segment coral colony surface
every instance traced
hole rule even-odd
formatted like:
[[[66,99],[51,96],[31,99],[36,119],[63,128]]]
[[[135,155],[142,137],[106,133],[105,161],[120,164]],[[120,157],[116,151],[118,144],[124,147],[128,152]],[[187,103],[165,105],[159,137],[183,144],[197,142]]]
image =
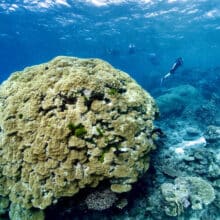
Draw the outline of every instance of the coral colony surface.
[[[13,73],[0,87],[0,206],[1,215],[9,213],[9,217],[14,220],[23,219],[45,219],[44,210],[49,207],[59,202],[61,198],[72,197],[84,189],[95,188],[104,182],[102,191],[91,194],[85,198],[88,208],[103,209],[109,208],[116,199],[117,195],[132,190],[132,185],[149,169],[149,152],[155,148],[154,140],[156,137],[153,131],[153,121],[158,112],[153,98],[125,73],[115,69],[107,63],[98,59],[80,59],[72,57],[57,57],[49,62],[35,66],[29,67],[20,72]],[[108,205],[104,201],[98,202],[99,196],[104,194],[108,197]]]

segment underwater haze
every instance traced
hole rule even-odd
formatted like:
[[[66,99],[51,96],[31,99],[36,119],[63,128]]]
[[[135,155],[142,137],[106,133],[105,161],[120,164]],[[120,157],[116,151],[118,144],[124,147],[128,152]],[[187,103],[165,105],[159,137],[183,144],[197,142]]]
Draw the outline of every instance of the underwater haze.
[[[45,220],[173,220],[220,220],[220,47],[220,0],[0,0],[0,109],[0,139],[0,165],[5,166],[5,157],[12,157],[16,148],[15,140],[23,140],[15,129],[17,122],[25,141],[25,136],[21,124],[28,130],[34,120],[32,117],[27,118],[26,114],[33,114],[48,131],[59,131],[60,127],[74,136],[78,128],[78,137],[90,142],[87,148],[99,146],[91,140],[85,138],[88,133],[84,124],[88,108],[97,110],[94,117],[105,108],[111,120],[123,126],[123,131],[133,137],[137,144],[133,144],[121,135],[116,136],[117,142],[105,148],[100,141],[104,153],[100,156],[98,150],[99,163],[105,163],[105,153],[114,148],[113,156],[119,157],[137,148],[141,156],[144,147],[152,144],[153,151],[147,150],[149,158],[141,157],[136,160],[133,165],[140,164],[141,169],[146,168],[147,172],[136,182],[127,178],[123,169],[119,176],[127,183],[122,186],[133,187],[129,192],[120,194],[113,192],[103,184],[96,189],[81,190],[75,197],[55,199],[44,211]],[[81,76],[74,78],[59,67],[59,63],[71,63],[76,70],[79,64],[86,82],[90,85],[86,74],[98,75],[100,66],[112,77],[121,76],[119,85],[124,88],[111,88],[114,83],[104,84],[105,76],[98,76],[92,85],[103,85],[106,94],[99,94],[87,87],[73,94],[66,87],[78,82]],[[21,211],[24,207],[18,205],[16,214],[16,203],[9,204],[1,187],[7,187],[6,181],[2,176],[11,170],[15,173],[20,170],[16,166],[16,160],[13,156],[12,166],[4,168],[0,167],[0,219],[23,220]],[[52,60],[55,56],[68,56],[82,58],[99,58],[106,61],[116,68],[129,74],[143,88],[130,86],[131,97],[124,86],[129,80],[99,60],[82,61],[77,59],[60,57]],[[66,127],[56,121],[65,118],[63,112],[71,109],[80,108],[79,124],[74,124],[70,121]],[[103,138],[106,134],[98,127],[108,128],[113,134],[114,132],[108,121],[100,117],[95,138]],[[10,74],[16,71],[22,71],[25,67],[35,65],[45,63],[45,66],[36,66],[30,71],[18,72],[6,81]],[[56,82],[62,74],[68,77],[69,83]],[[149,97],[140,99],[142,88],[150,93]],[[137,136],[133,129],[137,124],[143,126]],[[59,89],[56,95],[54,88],[64,88],[68,95],[62,94]],[[38,143],[45,134],[41,133],[34,141]],[[120,140],[130,143],[120,148]],[[9,146],[2,144],[7,138],[11,141]],[[25,198],[28,202],[32,202],[30,192]],[[90,149],[88,149],[86,163],[90,161]],[[128,102],[137,103],[134,107],[127,106]],[[54,130],[52,130],[53,117],[57,117],[55,121]],[[41,145],[46,148],[50,148],[49,142]],[[75,158],[79,169],[82,169],[77,157]],[[19,149],[22,155],[25,151],[22,145]],[[33,217],[36,210],[26,214]],[[123,101],[121,105],[116,97],[121,97]],[[134,124],[126,127],[129,119]],[[45,74],[34,75],[36,70]],[[6,134],[7,126],[13,130]],[[149,110],[141,107],[144,102]],[[61,117],[57,116],[57,110],[61,111]],[[152,130],[146,130],[145,126],[150,126]],[[34,145],[30,142],[25,148]],[[70,93],[76,97],[67,97]],[[7,146],[12,153],[7,153]],[[45,121],[48,115],[49,124]],[[32,155],[29,150],[26,156]],[[52,83],[48,90],[47,84]],[[23,72],[24,78],[19,78]],[[21,195],[20,200],[21,205],[23,200]],[[159,107],[159,114],[155,106]],[[53,179],[55,174],[49,175]],[[94,68],[91,73],[89,68]],[[44,191],[39,192],[44,196]],[[88,66],[82,66],[89,62]],[[57,75],[53,71],[55,67]],[[31,138],[33,133],[29,132]],[[107,142],[112,140],[107,138]]]
[[[220,37],[220,4],[218,0],[141,0],[137,1],[133,0],[35,0],[31,1],[27,0],[1,0],[0,5],[0,56],[1,60],[0,71],[0,81],[5,80],[11,72],[24,69],[24,67],[45,62],[58,55],[65,55],[81,57],[97,57],[108,61],[114,66],[127,72],[131,75],[142,85],[147,88],[150,87],[149,80],[155,81],[154,77],[162,75],[166,73],[177,57],[182,56],[184,60],[184,69],[201,68],[205,69],[215,67],[219,65]],[[135,45],[135,53],[129,53],[129,45]]]

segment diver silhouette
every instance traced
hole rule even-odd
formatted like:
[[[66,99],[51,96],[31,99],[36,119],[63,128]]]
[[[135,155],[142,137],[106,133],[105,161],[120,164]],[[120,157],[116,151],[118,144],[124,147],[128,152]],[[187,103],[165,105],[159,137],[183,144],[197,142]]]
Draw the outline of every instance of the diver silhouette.
[[[166,75],[161,78],[161,86],[165,79],[166,79],[175,73],[178,68],[182,65],[183,65],[183,61],[182,57],[178,57],[170,70]]]
[[[135,44],[129,44],[128,49],[128,54],[131,54],[129,55],[136,53],[136,48]]]

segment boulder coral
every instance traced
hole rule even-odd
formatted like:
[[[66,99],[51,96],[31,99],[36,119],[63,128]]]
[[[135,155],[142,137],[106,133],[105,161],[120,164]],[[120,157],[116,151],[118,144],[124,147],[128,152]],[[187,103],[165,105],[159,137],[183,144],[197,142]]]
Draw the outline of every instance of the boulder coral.
[[[191,104],[195,104],[195,102],[199,102],[201,97],[200,96],[198,91],[193,86],[186,84],[187,85],[182,85],[168,89],[164,94],[156,98],[159,107],[162,119],[163,118],[169,117],[172,115],[180,114],[185,108]]]
[[[62,197],[70,197],[76,194],[82,189],[88,187],[95,187],[103,180],[109,180],[111,190],[117,193],[127,192],[131,189],[132,185],[149,167],[149,152],[156,147],[152,136],[153,121],[158,112],[153,98],[125,73],[115,69],[110,64],[98,59],[82,59],[61,56],[54,59],[49,62],[24,69],[11,75],[0,87],[0,195],[9,200],[12,204],[16,204],[25,209],[35,208],[44,209],[57,201]]]

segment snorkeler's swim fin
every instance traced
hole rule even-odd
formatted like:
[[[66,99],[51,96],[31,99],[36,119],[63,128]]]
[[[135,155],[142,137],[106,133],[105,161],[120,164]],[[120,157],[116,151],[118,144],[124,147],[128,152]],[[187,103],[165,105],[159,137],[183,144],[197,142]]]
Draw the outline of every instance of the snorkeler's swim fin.
[[[171,76],[171,73],[170,72],[168,73],[163,77],[161,79],[160,85],[162,85],[163,81],[167,78]]]

